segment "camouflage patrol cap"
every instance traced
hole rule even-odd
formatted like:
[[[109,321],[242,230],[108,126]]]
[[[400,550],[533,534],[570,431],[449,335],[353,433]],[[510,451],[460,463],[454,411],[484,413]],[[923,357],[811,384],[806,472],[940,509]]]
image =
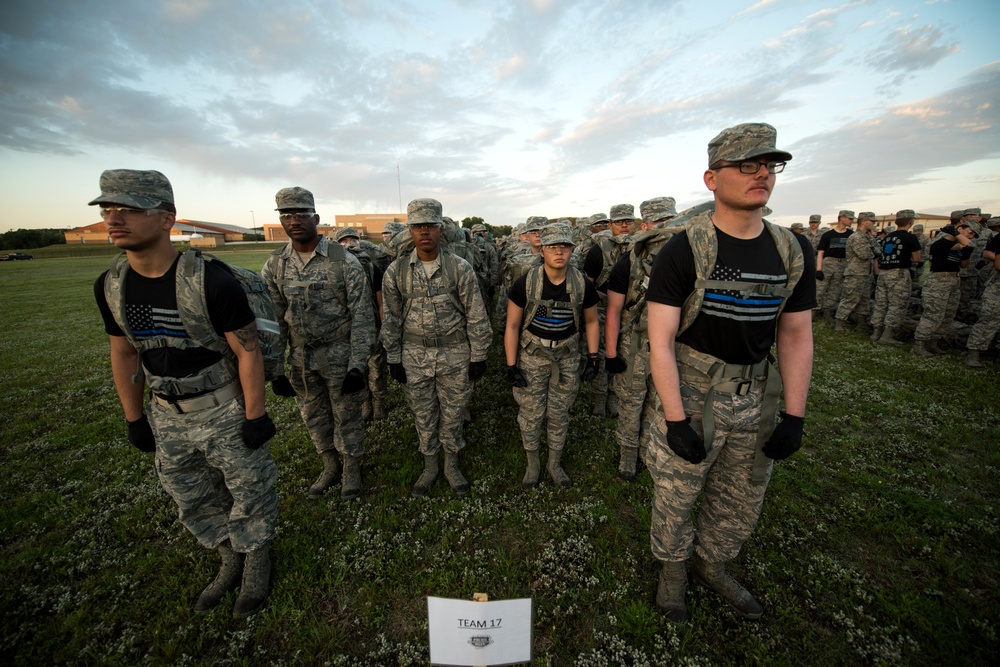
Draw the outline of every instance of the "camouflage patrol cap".
[[[517,235],[518,236],[522,234],[526,233],[526,227],[524,223],[522,223],[515,226],[512,231],[513,235]]]
[[[474,233],[486,233],[487,231],[485,225],[481,224],[476,224],[470,229]]]
[[[603,213],[597,213],[590,216],[590,220],[589,225],[592,226],[603,225],[607,225],[609,222],[608,216]]]
[[[974,233],[978,236],[982,233],[982,227],[977,220],[961,220],[958,226],[966,226],[972,229]]]
[[[347,227],[342,229],[338,229],[335,234],[335,240],[339,242],[340,241],[345,238],[355,238],[360,240],[360,237],[356,230],[352,227]]]
[[[434,224],[443,225],[442,212],[442,204],[437,200],[430,198],[414,199],[408,203],[407,210],[407,225],[428,224]]]
[[[973,215],[979,218],[982,214],[981,208],[968,208],[963,211],[963,216]]]
[[[894,232],[897,230],[896,226],[892,225],[888,225],[883,231],[887,234]]]
[[[383,233],[388,233],[394,235],[399,232],[406,229],[406,225],[400,222],[396,221],[390,221],[385,224],[383,229]]]
[[[855,219],[855,214],[853,210],[848,210],[840,210],[838,214],[838,218],[843,217],[853,220]]]
[[[315,210],[315,204],[313,195],[309,190],[296,186],[294,187],[287,187],[278,191],[275,197],[277,207],[275,210],[280,211],[286,209],[310,209]]]
[[[817,224],[821,223],[821,215],[819,214],[811,214],[808,221],[811,225],[813,223],[817,223]]]
[[[950,219],[952,223],[958,222],[962,218],[964,214],[964,210],[955,210],[950,213]]]
[[[118,204],[139,209],[152,209],[164,204],[174,205],[174,199],[171,184],[161,172],[154,170],[115,169],[102,171],[100,179],[101,194],[87,205],[108,204]]]
[[[541,231],[541,243],[543,246],[562,245],[568,245],[575,246],[572,236],[572,229],[570,225],[558,222],[545,226]]]
[[[630,204],[618,204],[611,207],[610,214],[610,222],[616,222],[624,220],[635,220],[634,210],[634,206]]]
[[[793,230],[804,230],[804,226],[803,223],[799,222],[794,222],[796,223],[792,223],[790,228]]]
[[[538,231],[540,232],[542,228],[549,224],[549,219],[544,216],[529,216],[525,223],[525,231],[529,232]]]
[[[901,221],[908,220],[914,220],[916,216],[914,210],[910,209],[903,209],[898,211],[895,215],[895,219],[897,223]]]
[[[876,216],[874,212],[868,211],[864,211],[859,213],[857,217],[857,221],[860,222],[863,220],[876,221]]]
[[[649,200],[643,201],[640,205],[640,215],[642,220],[648,222],[656,222],[677,216],[676,207],[676,200],[672,197],[656,197]]]
[[[792,160],[792,155],[788,152],[777,149],[775,145],[777,133],[774,127],[765,123],[744,123],[725,129],[708,143],[708,161],[709,167],[721,161],[735,162],[761,156],[772,156],[784,161]]]

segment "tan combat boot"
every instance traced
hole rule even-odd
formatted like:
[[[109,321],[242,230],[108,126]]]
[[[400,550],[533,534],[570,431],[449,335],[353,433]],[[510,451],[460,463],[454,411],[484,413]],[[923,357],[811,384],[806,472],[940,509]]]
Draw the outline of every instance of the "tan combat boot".
[[[432,455],[424,455],[424,460],[425,466],[422,474],[413,487],[411,492],[411,496],[416,497],[421,497],[426,495],[431,487],[437,479],[439,472],[438,454]]]
[[[655,602],[656,607],[664,614],[669,621],[676,622],[684,622],[688,620],[685,599],[687,580],[687,574],[685,563],[681,562],[664,562],[660,572]]]
[[[557,449],[549,448],[549,452],[547,464],[547,469],[553,481],[564,488],[568,488],[572,486],[572,482],[561,466],[562,449]]]
[[[874,327],[871,335],[870,340],[877,343],[880,339],[882,335],[883,331],[883,327]]]
[[[835,332],[843,332],[845,329],[845,321],[840,319],[836,319],[835,324]]]
[[[464,495],[468,493],[470,486],[460,469],[459,464],[459,452],[452,453],[445,451],[445,458],[444,475],[453,491],[458,495]]]
[[[763,608],[749,592],[726,572],[724,562],[713,563],[703,560],[696,553],[692,560],[693,572],[699,580],[718,594],[730,604],[742,617],[752,620],[758,619],[762,616]]]
[[[593,396],[593,403],[591,415],[602,418],[606,417],[606,410],[607,394],[599,394],[595,393]]]
[[[911,349],[910,354],[915,356],[924,357],[930,357],[934,356],[933,353],[926,349],[925,341],[918,340],[914,342],[914,343]]]
[[[257,612],[263,605],[268,595],[269,590],[270,572],[269,543],[246,554],[240,593],[234,606],[233,617],[237,619],[245,618]]]
[[[902,341],[896,340],[893,336],[892,330],[887,328],[883,332],[877,343],[884,344],[892,346],[900,346],[904,344]]]
[[[203,590],[195,604],[194,609],[198,614],[205,614],[218,605],[225,594],[235,589],[240,585],[243,569],[243,555],[234,551],[228,539],[217,547],[222,562],[220,569],[214,580]]]
[[[339,452],[335,450],[326,450],[320,453],[324,466],[323,470],[317,480],[308,490],[308,496],[311,498],[319,498],[326,490],[340,481],[341,471],[341,461]]]
[[[540,459],[538,449],[532,450],[525,450],[527,461],[526,471],[522,481],[522,487],[528,489],[537,487],[539,483],[540,471]]]
[[[360,495],[362,490],[361,467],[361,456],[351,456],[345,454],[344,463],[343,477],[340,495],[341,499],[346,500],[350,500],[356,498]]]
[[[983,368],[984,366],[980,361],[979,354],[979,350],[968,350],[965,360],[965,364],[970,367],[975,368]]]
[[[936,355],[947,355],[948,351],[940,347],[937,339],[932,339],[926,343],[926,348],[932,353]]]
[[[609,390],[606,401],[606,416],[613,419],[618,417],[619,401],[617,394]]]
[[[619,478],[630,482],[634,480],[637,474],[637,469],[638,447],[629,447],[622,445],[620,449]]]

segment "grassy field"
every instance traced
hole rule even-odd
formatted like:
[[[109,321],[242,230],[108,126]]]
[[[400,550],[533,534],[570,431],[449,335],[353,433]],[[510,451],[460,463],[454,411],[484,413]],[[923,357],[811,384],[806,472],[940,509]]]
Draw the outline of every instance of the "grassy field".
[[[996,363],[979,372],[966,368],[957,355],[923,361],[818,322],[815,373],[803,451],[777,465],[760,524],[733,568],[767,610],[761,622],[742,622],[712,592],[693,583],[688,594],[692,623],[677,626],[666,623],[652,605],[658,569],[648,550],[651,481],[645,472],[632,485],[618,481],[614,422],[588,416],[586,391],[573,411],[565,465],[576,485],[565,491],[546,479],[536,491],[522,491],[523,457],[496,338],[489,375],[476,388],[464,464],[474,490],[460,500],[440,481],[424,500],[408,497],[421,466],[412,421],[396,385],[391,388],[389,419],[366,427],[365,493],[359,501],[309,500],[304,495],[320,464],[292,402],[268,395],[268,408],[280,429],[270,448],[279,467],[280,529],[273,548],[273,590],[266,610],[244,622],[231,619],[232,596],[207,617],[193,614],[192,602],[217,569],[216,555],[200,548],[176,521],[176,508],[157,484],[150,457],[129,446],[108,363],[108,348],[91,289],[108,258],[37,259],[0,264],[0,383],[7,406],[0,416],[0,657],[4,664],[237,665],[415,665],[428,663],[426,595],[465,598],[484,591],[494,599],[532,597],[535,603],[534,646],[537,665],[994,665],[1000,653],[1000,535],[1000,393]],[[250,249],[223,255],[228,261],[258,269],[267,253]]]

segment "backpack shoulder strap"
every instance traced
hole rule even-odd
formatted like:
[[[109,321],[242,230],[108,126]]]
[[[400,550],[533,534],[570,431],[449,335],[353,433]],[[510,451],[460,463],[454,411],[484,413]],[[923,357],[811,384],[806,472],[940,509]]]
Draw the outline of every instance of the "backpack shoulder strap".
[[[530,269],[525,275],[525,282],[526,306],[522,317],[521,330],[524,331],[533,320],[541,304],[543,287],[544,287],[543,267],[539,266]]]
[[[200,346],[218,352],[233,354],[226,342],[215,330],[210,318],[205,287],[206,262],[217,261],[212,255],[204,256],[198,249],[190,249],[183,254],[178,263],[176,279],[176,292],[178,315],[192,342]]]

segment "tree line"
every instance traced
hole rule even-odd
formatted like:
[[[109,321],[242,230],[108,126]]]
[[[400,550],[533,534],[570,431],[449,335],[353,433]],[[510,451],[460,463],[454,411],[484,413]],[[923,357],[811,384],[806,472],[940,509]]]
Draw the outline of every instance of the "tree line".
[[[18,250],[39,248],[57,244],[65,244],[65,229],[19,229],[5,232],[0,235],[0,250]]]

